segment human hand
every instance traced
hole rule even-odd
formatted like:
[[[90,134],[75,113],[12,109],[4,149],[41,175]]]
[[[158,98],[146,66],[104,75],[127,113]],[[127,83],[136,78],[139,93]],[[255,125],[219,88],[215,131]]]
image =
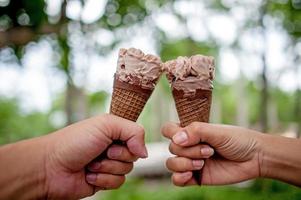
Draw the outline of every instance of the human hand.
[[[208,124],[208,123],[195,122],[184,128],[180,128],[176,123],[168,123],[163,126],[162,131],[164,136],[172,140],[170,144],[170,151],[177,156],[167,160],[166,164],[169,170],[173,171],[172,180],[174,184],[180,186],[193,185],[197,184],[192,175],[192,170],[200,170],[203,166],[202,184],[207,185],[218,185],[235,183],[261,176],[261,153],[259,145],[260,137],[261,134],[255,131],[232,126]],[[212,155],[215,150],[215,154],[213,157]],[[202,161],[206,158],[205,163]]]
[[[60,198],[67,199],[76,199],[92,195],[97,191],[103,189],[114,189],[119,187],[125,181],[125,174],[129,173],[133,167],[133,162],[139,158],[143,158],[147,157],[147,153],[144,142],[144,131],[142,127],[133,122],[111,115],[103,115],[83,121],[60,130],[53,134],[49,135],[47,150],[47,156],[45,168],[46,174],[46,192],[48,197],[56,199]],[[110,145],[116,140],[124,142],[126,145]],[[99,159],[99,156],[104,152],[107,154],[104,159]]]

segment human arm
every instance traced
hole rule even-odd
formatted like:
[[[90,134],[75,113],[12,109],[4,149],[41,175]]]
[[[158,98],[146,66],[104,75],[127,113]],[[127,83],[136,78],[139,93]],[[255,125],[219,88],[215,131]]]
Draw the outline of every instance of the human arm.
[[[132,164],[138,157],[143,158],[147,157],[147,152],[144,143],[144,131],[142,127],[133,122],[111,115],[101,115],[72,125],[48,135],[11,144],[0,147],[0,199],[43,199],[47,198],[52,199],[77,199],[94,194],[98,189],[113,189],[118,187],[124,182],[125,176],[132,168]],[[116,140],[122,141],[126,144],[123,146],[109,146]],[[97,157],[107,150],[106,160],[97,160]],[[119,154],[116,154],[116,148],[122,149]],[[103,163],[97,169],[95,163]],[[116,155],[111,155],[114,151]]]
[[[287,182],[301,187],[301,158],[299,154],[301,151],[301,140],[263,134],[259,132],[243,128],[233,126],[209,124],[205,123],[196,122],[184,128],[179,127],[177,124],[171,123],[166,124],[162,129],[163,135],[172,140],[170,146],[170,151],[178,157],[170,158],[167,162],[167,167],[174,172],[172,178],[175,184],[181,186],[196,184],[195,180],[192,178],[191,167],[192,160],[197,159],[202,159],[206,158],[203,171],[202,183],[206,185],[221,185],[235,183],[259,177],[271,178]],[[215,155],[211,157],[205,157],[200,152],[202,143],[207,143],[214,149]]]

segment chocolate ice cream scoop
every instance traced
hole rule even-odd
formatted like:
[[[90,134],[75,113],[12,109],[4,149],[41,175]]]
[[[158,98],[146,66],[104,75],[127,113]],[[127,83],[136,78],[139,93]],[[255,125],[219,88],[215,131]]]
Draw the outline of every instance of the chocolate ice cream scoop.
[[[144,54],[141,50],[133,48],[128,49],[120,49],[118,61],[117,66],[116,76],[120,81],[135,85],[140,86],[145,89],[153,89],[155,86],[158,79],[161,74],[162,70],[161,65],[161,60],[159,57],[149,54]]]

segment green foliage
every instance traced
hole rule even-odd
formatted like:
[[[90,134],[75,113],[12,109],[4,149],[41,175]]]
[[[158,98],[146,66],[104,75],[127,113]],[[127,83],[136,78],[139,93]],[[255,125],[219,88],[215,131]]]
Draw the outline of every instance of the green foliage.
[[[246,87],[246,93],[249,101],[248,102],[249,117],[250,123],[252,125],[257,124],[260,117],[260,110],[258,109],[256,109],[260,107],[260,89],[256,83],[257,82],[249,81]]]
[[[28,26],[34,28],[34,29],[38,27],[47,19],[44,11],[45,5],[45,1],[43,0],[36,0],[32,1],[24,0],[20,0],[16,1],[10,0],[8,5],[4,7],[0,7],[0,16],[4,16],[4,15],[9,17],[10,25],[8,28],[16,27],[21,26]],[[22,15],[20,14],[25,14],[30,17],[29,18],[29,24],[24,24],[20,23],[20,18],[18,21],[18,18]]]
[[[1,120],[0,127],[0,144],[3,144],[17,141],[18,140],[29,138],[45,134],[53,130],[53,128],[50,124],[48,120],[48,116],[49,115],[37,112],[34,112],[27,114],[22,113],[20,107],[19,109],[18,102],[14,99],[7,99],[0,96],[0,122]]]
[[[154,183],[138,180],[127,180],[127,183],[119,189],[115,191],[111,191],[105,192],[101,195],[101,200],[172,200],[196,200],[194,199],[203,200],[229,200],[227,199],[236,200],[256,200],[260,199],[281,200],[285,199],[296,200],[301,200],[301,192],[298,188],[282,183],[274,181],[265,181],[267,188],[263,191],[259,189],[255,189],[256,187],[256,183],[250,187],[240,188],[232,186],[208,187],[204,186],[200,188],[196,186],[192,187],[180,188],[173,186],[168,182],[163,181]]]
[[[299,120],[294,118],[296,117],[293,115],[295,107],[294,106],[294,94],[290,93],[286,93],[281,90],[277,88],[273,90],[271,90],[271,97],[276,104],[278,109],[278,115],[277,117],[282,123],[287,124],[290,122]]]
[[[230,8],[224,4],[222,0],[212,0],[205,3],[209,4],[210,8],[217,10],[220,12],[224,12],[222,11],[226,12],[230,10]]]
[[[231,123],[235,122],[236,110],[236,104],[238,103],[235,95],[235,91],[233,89],[233,85],[222,85],[218,84],[220,85],[215,85],[213,96],[213,98],[217,98],[221,99],[222,115],[222,121],[221,123],[231,124]]]
[[[193,40],[190,38],[186,38],[184,39],[173,41],[162,41],[160,49],[160,55],[163,61],[174,59],[179,56],[190,56],[196,54],[201,54],[210,55],[214,56],[217,55],[217,48],[215,45],[201,42],[197,42]]]
[[[107,92],[103,91],[98,91],[100,92],[91,93],[93,94],[88,95],[88,103],[90,111],[89,113],[95,113],[95,109],[96,110],[101,113],[104,112],[106,107],[105,107],[107,100],[108,102],[109,94]]]
[[[300,38],[301,36],[301,1],[289,0],[285,1],[273,0],[272,1],[268,1],[268,12],[272,14],[274,16],[278,18],[282,18],[282,21],[283,25],[291,35],[292,37],[296,38]]]
[[[68,81],[71,81],[70,74],[70,67],[69,62],[70,64],[69,56],[70,52],[70,48],[68,44],[68,40],[67,36],[63,35],[61,35],[58,39],[58,43],[61,49],[61,57],[60,64],[59,68],[67,75],[68,79]]]

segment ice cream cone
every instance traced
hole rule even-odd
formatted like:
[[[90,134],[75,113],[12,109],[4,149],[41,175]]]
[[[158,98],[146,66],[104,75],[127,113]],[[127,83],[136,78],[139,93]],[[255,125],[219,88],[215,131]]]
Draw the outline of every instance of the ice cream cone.
[[[112,98],[110,109],[110,113],[129,120],[136,122],[145,105],[147,101],[151,95],[153,91],[157,81],[162,72],[161,67],[161,61],[158,57],[151,55],[146,55],[141,51],[137,49],[132,48],[130,49],[121,49],[119,53],[118,66],[116,73],[114,77],[114,82]]]
[[[187,126],[193,122],[209,122],[210,108],[211,107],[212,93],[213,86],[212,83],[214,75],[214,61],[212,57],[209,57],[200,55],[196,55],[189,58],[187,57],[179,57],[175,60],[168,61],[164,65],[164,69],[167,73],[167,77],[170,83],[176,107],[180,121],[181,128]],[[193,176],[196,182],[201,186],[202,178],[202,171],[193,171]]]
[[[210,111],[212,95],[212,91],[208,90],[206,90],[198,89],[195,95],[189,97],[185,97],[183,92],[177,90],[173,90],[173,95],[175,102],[176,107],[180,121],[180,124],[183,128],[193,122],[209,122]]]
[[[152,90],[144,89],[140,87],[126,83],[127,82],[122,82],[115,78],[114,81],[113,93],[112,98],[110,110],[110,113],[129,120],[133,121],[137,121],[138,118],[144,107],[152,92]]]

